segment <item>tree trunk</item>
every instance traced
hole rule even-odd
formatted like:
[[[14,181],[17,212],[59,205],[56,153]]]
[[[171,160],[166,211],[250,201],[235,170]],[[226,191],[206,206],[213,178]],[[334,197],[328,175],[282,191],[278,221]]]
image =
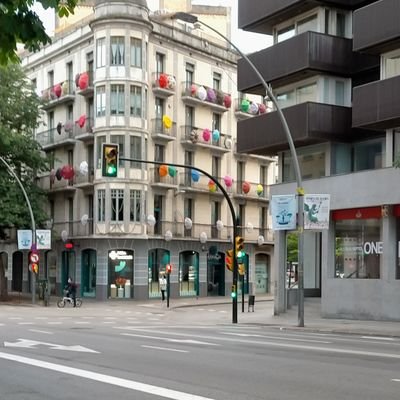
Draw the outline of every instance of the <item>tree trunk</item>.
[[[0,301],[6,301],[8,298],[8,294],[7,281],[5,273],[5,267],[3,262],[3,258],[4,257],[0,256]]]

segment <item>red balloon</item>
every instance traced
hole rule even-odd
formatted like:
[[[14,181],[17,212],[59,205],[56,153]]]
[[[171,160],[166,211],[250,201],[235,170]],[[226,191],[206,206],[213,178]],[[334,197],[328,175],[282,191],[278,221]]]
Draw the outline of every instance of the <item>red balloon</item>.
[[[61,170],[61,174],[64,179],[68,180],[73,178],[75,173],[73,167],[70,165],[64,165]]]
[[[79,127],[82,128],[83,128],[86,122],[86,115],[83,115],[79,118],[78,123]]]
[[[266,107],[265,105],[261,103],[261,104],[258,105],[259,112],[260,114],[264,114],[266,111]]]
[[[60,84],[57,84],[54,88],[54,92],[57,97],[60,97],[62,93],[62,88]]]
[[[168,76],[165,74],[161,74],[159,77],[159,86],[162,88],[166,88],[168,84]]]
[[[79,78],[79,88],[82,90],[86,89],[88,85],[89,79],[88,73],[86,72],[85,72],[81,74]]]
[[[232,103],[232,100],[230,95],[225,95],[224,98],[224,105],[226,108],[230,108]]]
[[[242,185],[242,190],[244,194],[248,194],[250,190],[251,187],[249,183],[245,181],[244,181]]]

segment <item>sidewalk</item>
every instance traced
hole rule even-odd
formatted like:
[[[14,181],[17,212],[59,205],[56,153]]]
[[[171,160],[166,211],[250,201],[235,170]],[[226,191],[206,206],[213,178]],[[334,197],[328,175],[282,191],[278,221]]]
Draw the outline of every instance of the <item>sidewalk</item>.
[[[247,294],[245,297],[244,312],[242,312],[242,299],[239,294],[238,301],[238,325],[272,326],[282,330],[293,330],[324,333],[344,333],[358,335],[367,335],[371,336],[400,338],[400,322],[372,321],[339,319],[321,318],[321,302],[319,298],[306,298],[304,305],[304,327],[298,327],[298,309],[296,305],[280,315],[274,316],[274,306],[273,297],[269,295],[257,295],[255,299],[254,312],[248,311]],[[232,301],[230,297],[170,298],[170,309],[163,308],[167,312],[179,311],[183,312],[191,307],[208,308],[215,306],[223,306],[231,310]],[[159,304],[159,299],[137,301],[133,300],[109,300],[102,302],[91,299],[84,299],[84,307],[90,305],[90,309],[101,307],[105,304],[109,307],[140,307]],[[11,294],[10,301],[0,304],[27,307],[43,307],[43,301],[36,299],[36,303],[32,305],[32,299],[30,294],[19,295]],[[56,307],[57,297],[51,297],[50,308]],[[228,316],[228,319],[217,321],[222,324],[231,324],[232,318]]]

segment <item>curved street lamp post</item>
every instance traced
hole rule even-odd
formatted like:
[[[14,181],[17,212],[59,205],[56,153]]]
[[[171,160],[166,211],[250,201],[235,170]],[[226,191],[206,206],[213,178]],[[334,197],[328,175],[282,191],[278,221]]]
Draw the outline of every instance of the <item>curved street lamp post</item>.
[[[175,12],[170,19],[178,19],[190,23],[203,25],[221,37],[235,49],[239,54],[248,64],[256,74],[266,91],[266,95],[274,104],[286,136],[292,157],[297,186],[298,206],[297,219],[299,235],[298,252],[298,327],[304,327],[304,268],[303,264],[304,260],[304,217],[303,213],[304,205],[304,190],[302,186],[302,179],[297,154],[287,122],[279,105],[272,91],[271,87],[266,81],[250,59],[233,43],[224,35],[203,21],[199,20],[197,16],[183,12]]]

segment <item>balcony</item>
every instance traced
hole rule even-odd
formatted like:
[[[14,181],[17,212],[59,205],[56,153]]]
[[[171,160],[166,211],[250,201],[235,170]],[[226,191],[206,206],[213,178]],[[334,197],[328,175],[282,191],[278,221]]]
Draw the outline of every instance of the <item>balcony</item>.
[[[223,196],[222,192],[210,178],[194,170],[187,170],[179,174],[179,190],[190,193],[195,193],[212,195]],[[228,194],[232,193],[232,187],[227,188],[222,177],[217,177],[218,182],[221,183]]]
[[[94,188],[93,184],[94,178],[94,167],[92,166],[88,168],[88,172],[86,175],[82,174],[79,174],[75,175],[74,180],[74,186],[85,191],[88,191],[93,192],[93,188]]]
[[[76,190],[76,188],[74,185],[74,178],[69,179],[65,179],[62,177],[61,170],[63,168],[57,168],[57,170],[52,170],[49,174],[41,176],[38,181],[38,186],[49,194],[54,193],[69,193],[73,194]]]
[[[93,78],[94,72],[92,71],[84,71],[86,72],[78,73],[75,78],[76,92],[76,93],[85,97],[92,97],[94,94],[94,89]]]
[[[189,82],[182,82],[182,101],[186,104],[193,106],[203,106],[208,107],[212,110],[218,112],[225,112],[230,109],[232,100],[231,95],[215,89],[200,84]]]
[[[150,183],[152,187],[162,188],[166,190],[173,189],[178,189],[178,174],[175,167],[170,167],[163,165],[150,169]]]
[[[42,149],[46,151],[52,150],[59,147],[67,146],[71,146],[75,145],[76,141],[75,137],[75,133],[72,125],[70,130],[68,125],[66,131],[64,126],[60,124],[55,128],[51,129],[37,133],[36,138],[37,142],[41,145]]]
[[[400,76],[396,76],[391,78],[374,82],[353,88],[353,100],[352,123],[352,127],[379,130],[390,129],[400,126]]]
[[[74,87],[73,86],[73,82],[69,80],[66,80],[42,91],[41,99],[45,102],[42,106],[43,110],[48,110],[57,106],[65,103],[74,101],[75,97]]]
[[[247,180],[239,180],[234,183],[232,189],[232,194],[233,198],[240,199],[256,201],[260,201],[269,202],[269,189],[268,185],[262,184],[255,182],[251,182]]]
[[[295,146],[298,147],[331,141],[350,141],[361,132],[356,132],[351,129],[351,108],[311,102],[306,102],[283,109],[283,113],[287,121]],[[289,149],[287,139],[276,110],[260,116],[240,121],[238,121],[237,144],[237,151],[240,153],[249,153],[267,156],[272,156],[277,154],[277,152]]]
[[[250,8],[248,0],[239,0],[238,5],[238,27],[245,30],[267,34],[273,34],[273,27],[283,21],[288,20],[294,17],[320,5],[325,7],[328,2],[330,6],[345,9],[352,9],[366,3],[366,0],[330,0],[329,2],[325,0],[314,1],[294,0],[253,0]]]
[[[379,67],[379,59],[372,56],[354,53],[352,49],[352,40],[314,32],[306,32],[248,56],[261,74],[266,82],[272,83],[274,87],[279,87],[320,74],[326,73],[344,77],[350,77],[355,73],[367,71]],[[242,92],[249,92],[264,95],[265,91],[259,79],[244,59],[239,59],[238,64],[238,90]]]
[[[85,238],[94,234],[94,227],[93,220],[94,219],[90,218],[83,223],[80,221],[76,221],[54,222],[53,225],[54,239],[61,239],[61,234],[63,231],[67,232],[68,239],[79,238]]]
[[[354,51],[361,51],[378,55],[396,49],[400,48],[400,27],[398,17],[400,14],[400,2],[397,0],[384,0],[382,1],[377,1],[355,11],[353,15],[353,47]]]
[[[162,118],[156,118],[151,121],[151,135],[153,139],[164,142],[168,142],[176,140],[177,130],[176,123],[171,121],[170,117],[165,116]]]
[[[230,152],[232,147],[232,140],[231,136],[220,133],[218,130],[211,131],[210,129],[206,128],[201,128],[185,125],[181,127],[181,143],[185,148],[192,149],[201,148],[211,150],[214,152],[221,153],[221,154]]]
[[[176,94],[176,81],[174,76],[164,73],[152,73],[152,89],[155,96],[166,98]]]
[[[87,118],[87,117],[83,115],[76,122],[73,129],[74,129],[75,139],[79,140],[83,142],[93,142],[94,140],[94,119],[92,118]]]
[[[235,117],[240,120],[242,119],[246,119],[253,116],[265,114],[269,109],[262,103],[258,103],[244,98],[235,99],[235,104],[234,109]]]

